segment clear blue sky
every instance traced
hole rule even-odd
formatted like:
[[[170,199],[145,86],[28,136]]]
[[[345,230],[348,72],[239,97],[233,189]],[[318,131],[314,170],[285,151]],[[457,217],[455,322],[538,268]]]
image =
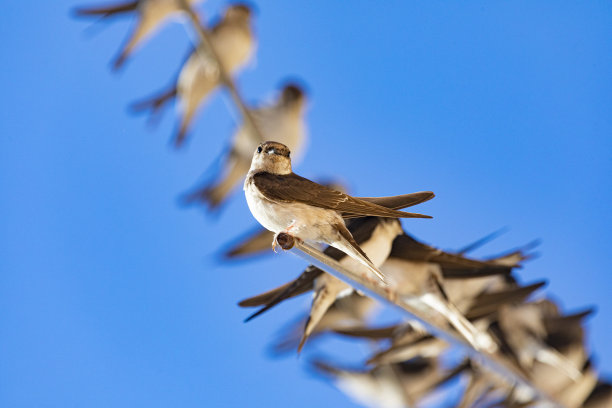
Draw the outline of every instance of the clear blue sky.
[[[169,26],[143,48],[119,75],[109,73],[109,65],[132,22],[123,19],[105,28],[70,18],[69,10],[81,1],[4,2],[0,20],[2,63],[0,115],[0,407],[99,407],[308,406],[325,403],[340,407],[354,406],[343,395],[302,369],[310,355],[271,360],[264,350],[279,326],[307,307],[308,299],[297,300],[249,324],[241,323],[247,312],[236,307],[236,301],[290,279],[305,265],[291,255],[277,255],[256,262],[221,266],[211,256],[220,245],[254,224],[240,191],[217,218],[177,206],[177,196],[196,182],[225,146],[235,124],[223,97],[217,97],[199,119],[187,149],[175,153],[168,144],[175,124],[170,110],[155,131],[146,128],[144,118],[128,115],[126,104],[169,84],[190,44],[181,25]],[[404,222],[405,227],[423,240],[444,248],[456,248],[504,225],[512,230],[479,253],[494,253],[541,237],[540,257],[520,272],[525,281],[550,278],[548,290],[570,310],[596,304],[599,312],[590,321],[590,341],[601,369],[612,374],[612,281],[610,247],[612,240],[612,3],[606,2],[529,1],[405,2],[258,1],[257,30],[260,45],[256,63],[240,77],[239,84],[248,101],[267,97],[286,75],[298,76],[309,84],[311,100],[308,116],[311,139],[305,161],[295,170],[307,177],[338,175],[359,195],[386,195],[429,189],[438,197],[418,209],[436,218]],[[208,16],[217,14],[224,2],[210,1],[204,6]]]

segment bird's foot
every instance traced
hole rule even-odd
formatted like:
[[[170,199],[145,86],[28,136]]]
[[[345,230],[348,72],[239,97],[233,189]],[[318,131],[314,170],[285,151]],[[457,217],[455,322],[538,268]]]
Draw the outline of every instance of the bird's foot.
[[[294,246],[296,242],[302,243],[304,241],[299,238],[292,235],[285,231],[284,231],[275,235],[272,245],[274,252],[277,252],[275,247],[280,246],[284,250],[289,250]]]

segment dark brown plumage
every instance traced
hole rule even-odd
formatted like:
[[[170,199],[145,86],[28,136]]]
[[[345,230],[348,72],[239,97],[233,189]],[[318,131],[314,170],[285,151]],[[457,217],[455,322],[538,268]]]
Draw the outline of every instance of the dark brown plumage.
[[[415,213],[410,213],[393,210],[346,194],[329,188],[309,180],[294,173],[279,175],[266,172],[258,172],[251,177],[256,188],[268,199],[275,202],[288,203],[301,203],[316,207],[339,211],[346,218],[354,217],[373,216],[395,218],[432,218],[431,216]]]

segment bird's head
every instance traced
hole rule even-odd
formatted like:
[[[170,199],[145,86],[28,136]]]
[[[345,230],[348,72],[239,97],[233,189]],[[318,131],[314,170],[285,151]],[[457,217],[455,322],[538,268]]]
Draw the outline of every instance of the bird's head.
[[[290,154],[289,148],[283,144],[271,141],[263,142],[255,149],[251,165],[251,171],[260,172],[267,172],[273,174],[288,174],[292,173]]]
[[[295,83],[291,82],[285,84],[282,89],[281,100],[284,105],[289,106],[301,105],[305,102],[306,96],[303,87]]]
[[[229,22],[238,23],[249,24],[251,18],[252,12],[251,8],[245,4],[234,4],[227,8],[224,19]]]

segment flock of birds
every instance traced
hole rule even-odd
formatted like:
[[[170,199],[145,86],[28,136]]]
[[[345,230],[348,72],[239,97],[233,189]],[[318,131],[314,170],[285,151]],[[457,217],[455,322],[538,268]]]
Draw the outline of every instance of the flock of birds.
[[[210,183],[193,188],[185,197],[186,202],[203,204],[211,208],[219,207],[243,181],[247,201],[254,216],[263,226],[226,251],[227,259],[247,258],[269,252],[279,233],[291,234],[295,239],[313,241],[327,245],[322,252],[345,267],[362,273],[372,285],[386,286],[434,323],[456,334],[473,349],[501,357],[551,401],[565,408],[612,408],[612,384],[599,377],[586,344],[584,321],[592,310],[564,313],[555,301],[536,293],[546,282],[520,283],[515,273],[531,256],[531,245],[486,259],[475,259],[468,254],[494,237],[496,233],[454,252],[447,252],[420,242],[405,231],[398,218],[427,217],[397,210],[425,202],[435,196],[429,191],[390,197],[351,197],[338,185],[320,185],[292,173],[290,153],[301,155],[306,136],[304,115],[307,95],[299,84],[289,81],[283,85],[274,103],[247,108],[256,126],[239,125],[219,172]],[[363,340],[373,351],[359,367],[348,367],[321,360],[312,362],[313,367],[333,380],[339,389],[365,405],[380,407],[418,406],[444,391],[457,378],[464,390],[456,407],[525,407],[546,405],[538,396],[491,374],[476,358],[457,359],[448,342],[430,334],[420,322],[408,318],[384,327],[372,323],[379,303],[344,282],[311,265],[290,282],[239,302],[240,307],[259,308],[245,320],[251,320],[289,299],[312,291],[312,303],[307,317],[289,328],[275,343],[276,352],[298,351],[324,333]],[[171,86],[133,105],[133,110],[156,113],[175,98],[180,109],[174,142],[177,147],[184,144],[197,111],[223,83],[221,69],[233,77],[248,63],[255,50],[251,8],[243,4],[228,5],[222,17],[212,27],[197,27],[209,36],[212,51],[204,42],[194,47]],[[113,67],[118,70],[156,30],[200,1],[196,0],[135,0],[120,4],[75,9],[77,16],[105,19],[118,15],[136,15],[135,27],[114,61]]]

